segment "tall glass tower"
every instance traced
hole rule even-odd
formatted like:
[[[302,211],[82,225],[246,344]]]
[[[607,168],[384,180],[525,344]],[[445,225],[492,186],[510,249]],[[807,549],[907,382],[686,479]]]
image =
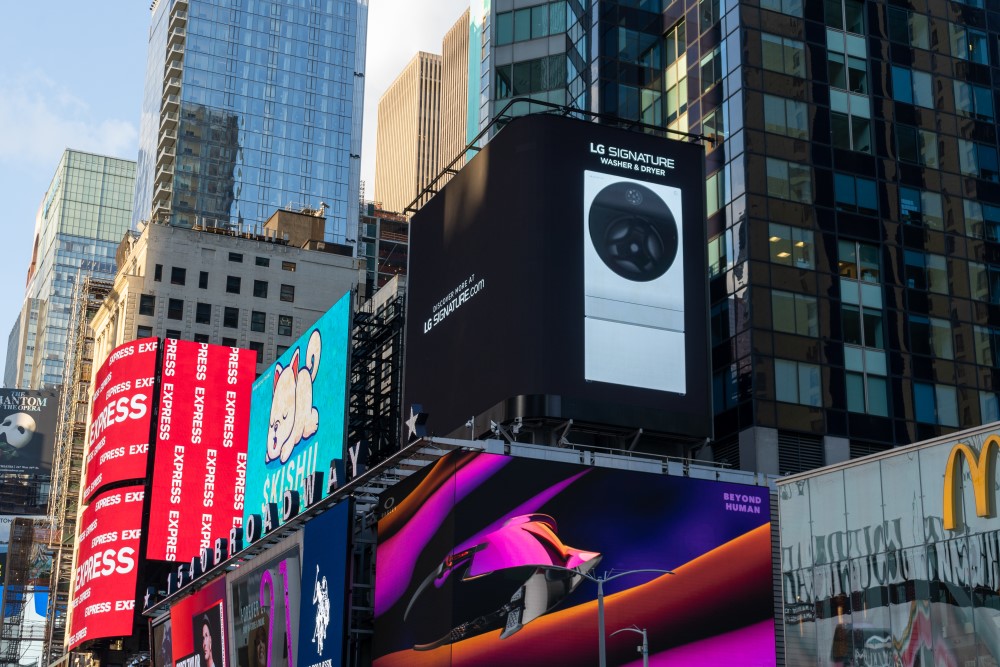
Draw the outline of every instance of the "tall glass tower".
[[[66,149],[37,213],[32,256],[28,271],[25,299],[17,322],[9,340],[5,373],[5,386],[26,389],[52,388],[61,384],[67,347],[67,338],[74,283],[86,275],[112,280],[116,272],[115,252],[128,226],[135,174],[135,162]]]
[[[709,286],[716,441],[701,454],[739,467],[777,473],[797,472],[1000,420],[1000,145],[997,131],[1000,28],[984,0],[930,0],[916,4],[842,0],[472,0],[470,98],[482,129],[515,97],[557,103],[705,137]],[[539,104],[518,103],[505,116],[543,110]]]
[[[326,240],[345,242],[357,219],[368,0],[158,0],[153,3],[141,127],[133,226],[145,219],[185,227],[221,227],[251,231],[279,208],[316,209],[326,203]]]

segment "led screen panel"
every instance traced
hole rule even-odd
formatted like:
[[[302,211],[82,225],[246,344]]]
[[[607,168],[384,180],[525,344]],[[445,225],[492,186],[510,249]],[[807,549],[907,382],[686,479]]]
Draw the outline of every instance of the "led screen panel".
[[[196,592],[170,607],[170,620],[171,648],[174,667],[224,667],[230,664],[226,615],[226,596],[225,577],[221,576]]]
[[[247,470],[247,502],[244,509],[244,522],[253,514],[263,514],[262,506],[269,503],[281,504],[285,490],[298,490],[300,499],[305,498],[305,478],[315,472],[322,472],[326,481],[332,459],[343,459],[347,398],[347,376],[350,359],[351,296],[348,292],[312,326],[272,365],[253,383],[251,404]]]
[[[227,584],[230,590],[230,602],[232,606],[233,650],[234,665],[242,667],[266,667],[296,663],[288,660],[289,649],[295,654],[293,639],[298,636],[299,616],[301,534],[294,534],[276,544],[260,557],[227,575]]]
[[[467,421],[486,431],[491,421],[554,419],[648,430],[701,439],[712,435],[713,418],[710,382],[703,146],[566,118],[538,114],[514,119],[413,217],[407,295],[405,406],[420,404],[428,415],[426,426],[429,433],[469,435]]]
[[[675,571],[674,575],[653,572],[627,574],[604,583],[608,665],[625,665],[637,660],[638,635],[609,633],[632,626],[648,630],[651,663],[668,664],[774,665],[775,661],[769,493],[765,488],[599,467],[591,467],[458,451],[439,460],[420,478],[385,492],[380,500],[384,515],[379,522],[375,598],[374,664],[378,667],[448,665],[472,666],[586,664],[597,663],[597,585],[581,577],[646,569]]]
[[[342,501],[305,525],[304,531],[300,621],[296,664],[302,667],[322,667],[344,664],[346,621],[344,613],[347,593],[347,560],[351,514],[351,504],[347,501]]]
[[[156,338],[137,340],[121,345],[112,352],[96,374],[94,379],[88,437],[84,498],[89,501],[99,488],[116,482],[144,478],[147,473],[147,458],[150,436],[158,343]]]
[[[41,391],[13,389],[0,389],[0,473],[51,473],[52,456],[58,415],[59,393],[55,391]]]
[[[256,374],[256,357],[253,351],[204,343],[164,339],[150,515],[150,528],[146,554],[149,559],[187,562],[200,555],[202,549],[212,547],[216,538],[229,536],[230,529],[242,526],[246,470],[246,444],[249,425],[250,389]]]
[[[131,635],[135,613],[137,573],[136,567],[139,555],[144,493],[142,486],[128,486],[98,494],[81,514],[77,544],[76,568],[73,580],[70,635],[68,646],[71,650],[85,641],[100,638]]]

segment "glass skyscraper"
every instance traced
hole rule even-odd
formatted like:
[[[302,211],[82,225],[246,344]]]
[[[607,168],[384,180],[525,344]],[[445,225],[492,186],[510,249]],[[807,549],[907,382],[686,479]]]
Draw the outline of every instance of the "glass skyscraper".
[[[142,117],[133,227],[145,219],[185,227],[221,227],[253,232],[278,208],[317,209],[326,204],[326,240],[345,242],[357,228],[367,0],[158,0],[153,3]]]
[[[889,3],[849,0],[565,0],[515,4],[509,0],[474,0],[471,52],[480,71],[470,74],[470,94],[481,129],[514,97],[532,97],[705,137],[710,309],[716,441],[701,453],[740,467],[771,472],[797,472],[1000,419],[1000,164],[997,127],[1000,26],[984,0]],[[522,103],[506,113],[517,115],[541,109]]]
[[[111,280],[116,272],[115,253],[128,227],[134,190],[135,162],[66,149],[38,211],[24,303],[8,345],[5,379],[6,386],[27,389],[51,388],[62,384],[74,284],[85,275]]]

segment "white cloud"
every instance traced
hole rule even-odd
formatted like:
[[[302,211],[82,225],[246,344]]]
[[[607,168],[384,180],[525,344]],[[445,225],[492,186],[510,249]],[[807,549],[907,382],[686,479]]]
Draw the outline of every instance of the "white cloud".
[[[31,166],[54,167],[64,149],[69,148],[130,159],[136,159],[138,130],[132,122],[116,119],[95,119],[87,103],[39,71],[35,71],[12,76],[0,73],[0,161]]]

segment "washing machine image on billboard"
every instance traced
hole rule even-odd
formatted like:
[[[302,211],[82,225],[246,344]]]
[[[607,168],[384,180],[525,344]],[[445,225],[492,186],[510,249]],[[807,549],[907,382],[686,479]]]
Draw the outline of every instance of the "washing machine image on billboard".
[[[585,170],[584,175],[584,370],[585,380],[685,394],[686,390],[686,373],[684,325],[684,282],[681,192],[678,188]]]

